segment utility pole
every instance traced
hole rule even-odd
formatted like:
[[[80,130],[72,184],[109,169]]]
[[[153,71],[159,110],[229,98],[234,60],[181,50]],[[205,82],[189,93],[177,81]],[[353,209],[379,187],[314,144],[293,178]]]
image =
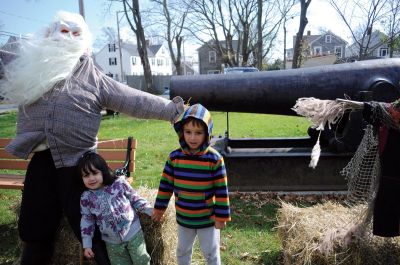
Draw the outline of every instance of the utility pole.
[[[79,0],[79,11],[82,17],[85,19],[84,4],[83,0]]]
[[[120,36],[120,29],[119,25],[120,21],[118,14],[120,13],[124,13],[124,11],[118,11],[116,12],[117,26],[118,40],[118,44],[120,67],[120,78],[122,83],[124,81],[122,57],[121,41]],[[122,20],[122,17],[121,18]]]
[[[183,75],[186,75],[186,65],[185,50],[185,35],[183,38],[182,44],[183,42]]]

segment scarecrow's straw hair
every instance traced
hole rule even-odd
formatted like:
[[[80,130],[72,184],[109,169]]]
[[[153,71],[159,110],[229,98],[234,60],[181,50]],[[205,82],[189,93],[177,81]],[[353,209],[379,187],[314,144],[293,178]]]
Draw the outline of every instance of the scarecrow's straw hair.
[[[346,264],[351,265],[394,264],[400,264],[400,239],[394,238],[383,238],[374,236],[369,232],[360,228],[355,221],[354,217],[362,215],[366,208],[365,204],[351,207],[344,206],[338,203],[328,202],[310,207],[297,207],[288,203],[282,202],[281,207],[278,212],[278,234],[282,240],[284,264],[299,265],[309,264],[316,265]]]

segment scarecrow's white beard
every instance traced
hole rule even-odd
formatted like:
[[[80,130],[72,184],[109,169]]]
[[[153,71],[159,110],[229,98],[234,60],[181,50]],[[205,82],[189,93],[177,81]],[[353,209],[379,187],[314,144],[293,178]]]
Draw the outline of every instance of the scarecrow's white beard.
[[[22,40],[20,53],[17,58],[6,66],[4,79],[0,80],[0,96],[4,97],[6,100],[19,105],[27,105],[33,103],[41,97],[53,87],[58,82],[69,77],[73,72],[73,70],[78,61],[80,56],[85,52],[85,46],[75,40],[70,40],[56,41],[48,38],[37,40]]]

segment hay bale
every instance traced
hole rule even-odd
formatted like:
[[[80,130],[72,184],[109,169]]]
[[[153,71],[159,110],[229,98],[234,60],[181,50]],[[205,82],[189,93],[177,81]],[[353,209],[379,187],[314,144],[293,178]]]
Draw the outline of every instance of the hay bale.
[[[282,241],[283,248],[284,264],[309,264],[316,265],[339,264],[359,265],[380,264],[400,264],[400,240],[397,238],[385,238],[373,236],[370,229],[370,224],[363,234],[354,223],[360,215],[361,217],[367,206],[362,205],[351,207],[347,207],[337,203],[328,202],[310,207],[297,207],[288,203],[282,202],[281,207],[278,212],[278,234]],[[331,243],[330,251],[325,251],[323,247]]]
[[[152,221],[150,217],[145,214],[140,214],[140,220],[144,234],[148,253],[151,255],[151,264],[158,265],[170,265],[177,264],[176,258],[177,234],[177,227],[175,213],[174,200],[172,198],[164,216],[164,221],[160,223]],[[149,201],[153,205],[157,194],[157,190],[144,187],[141,187],[137,190],[139,195]]]
[[[67,218],[63,217],[56,235],[54,245],[54,252],[50,264],[55,265],[80,265],[82,251],[80,242],[78,241],[68,223]],[[14,211],[18,219],[20,207],[21,202],[17,202],[13,207],[13,211]],[[94,262],[85,260],[82,264],[87,265],[95,264]],[[12,264],[20,264],[20,258],[19,258]],[[20,242],[21,250],[23,242]]]

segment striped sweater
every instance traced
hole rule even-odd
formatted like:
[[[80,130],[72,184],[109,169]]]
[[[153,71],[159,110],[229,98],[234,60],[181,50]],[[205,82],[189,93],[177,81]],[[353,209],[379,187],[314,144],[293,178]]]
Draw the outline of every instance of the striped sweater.
[[[177,122],[174,126],[180,138],[181,148],[175,150],[171,152],[168,159],[165,164],[154,208],[155,210],[164,211],[167,207],[173,193],[175,197],[175,203],[177,223],[185,227],[196,229],[214,226],[215,220],[222,221],[230,221],[230,213],[227,183],[227,176],[223,158],[214,148],[210,147],[209,138],[197,152],[193,154],[189,152],[186,143],[182,141],[183,137],[181,123]],[[190,116],[198,118],[202,120],[207,124],[208,130],[208,135],[211,135],[212,124],[211,117],[206,109],[198,103],[189,108],[185,113],[181,121]]]

